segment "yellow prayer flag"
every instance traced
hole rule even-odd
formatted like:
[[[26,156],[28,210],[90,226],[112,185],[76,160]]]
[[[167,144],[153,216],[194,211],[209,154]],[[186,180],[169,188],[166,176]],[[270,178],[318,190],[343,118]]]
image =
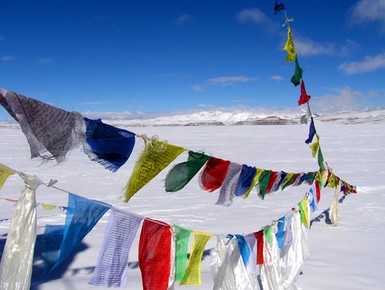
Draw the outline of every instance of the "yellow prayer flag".
[[[152,138],[146,145],[139,158],[135,166],[126,188],[124,199],[125,202],[128,202],[132,196],[151,180],[165,168],[183,152],[187,149],[177,146]]]
[[[194,231],[194,240],[192,246],[191,254],[188,263],[185,274],[180,283],[180,285],[197,285],[197,286],[201,285],[201,262],[204,250],[207,243],[212,236],[212,234],[197,232]]]
[[[0,189],[1,189],[5,182],[7,178],[11,175],[15,174],[15,172],[6,166],[1,164],[0,165]]]
[[[58,207],[58,206],[46,204],[40,204],[42,208],[49,211],[53,209]]]
[[[288,27],[287,36],[287,41],[283,49],[287,51],[287,56],[285,61],[288,62],[294,61],[295,60],[296,52],[293,40],[292,38],[290,26],[286,26]]]
[[[316,156],[320,146],[319,141],[319,136],[320,135],[316,134],[317,140],[310,145],[311,151],[312,149],[312,156],[314,157]]]
[[[301,220],[305,227],[309,228],[310,224],[309,213],[309,203],[307,197],[305,197],[299,204],[300,208]]]

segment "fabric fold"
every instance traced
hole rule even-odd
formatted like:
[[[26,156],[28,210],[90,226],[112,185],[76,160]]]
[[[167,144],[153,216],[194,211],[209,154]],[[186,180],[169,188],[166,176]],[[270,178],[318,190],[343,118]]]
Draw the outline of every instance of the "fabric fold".
[[[230,162],[226,176],[224,181],[220,189],[218,200],[216,203],[218,205],[230,206],[232,203],[238,181],[242,166],[240,164],[236,163]]]

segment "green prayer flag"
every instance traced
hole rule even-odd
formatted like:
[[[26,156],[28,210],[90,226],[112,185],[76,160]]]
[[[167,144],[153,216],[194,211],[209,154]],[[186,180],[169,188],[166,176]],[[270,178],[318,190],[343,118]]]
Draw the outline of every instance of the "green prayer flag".
[[[259,180],[258,187],[259,185],[258,195],[263,199],[264,199],[268,185],[270,179],[271,171],[272,170],[264,170],[261,174]]]
[[[295,56],[295,70],[294,74],[291,79],[291,82],[295,85],[293,86],[298,86],[300,84],[300,80],[302,79],[303,70],[300,66],[299,63],[298,58],[299,57]]]
[[[176,242],[175,253],[175,281],[179,281],[182,280],[183,276],[185,275],[187,264],[187,259],[189,240],[190,235],[192,231],[179,226],[174,225],[174,226],[178,232],[175,237]]]

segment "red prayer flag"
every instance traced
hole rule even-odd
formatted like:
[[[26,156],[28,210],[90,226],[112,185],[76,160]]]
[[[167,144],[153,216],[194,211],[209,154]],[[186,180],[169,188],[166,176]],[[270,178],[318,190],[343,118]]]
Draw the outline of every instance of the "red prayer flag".
[[[301,93],[300,97],[298,101],[298,105],[301,105],[306,103],[310,100],[311,96],[309,94],[308,96],[305,88],[305,85],[303,80],[301,80]]]
[[[253,233],[256,238],[257,242],[257,265],[265,264],[264,263],[264,257],[263,253],[264,243],[264,232],[262,229],[261,231],[254,233]]]
[[[142,284],[143,290],[168,290],[168,285],[170,273],[171,235],[171,227],[166,223],[149,219],[145,219],[142,227],[139,244],[139,250],[138,257],[139,265],[142,275]]]
[[[231,161],[219,159],[212,156],[207,162],[203,171],[200,176],[200,184],[203,189],[211,192],[219,188],[223,183],[227,173]]]

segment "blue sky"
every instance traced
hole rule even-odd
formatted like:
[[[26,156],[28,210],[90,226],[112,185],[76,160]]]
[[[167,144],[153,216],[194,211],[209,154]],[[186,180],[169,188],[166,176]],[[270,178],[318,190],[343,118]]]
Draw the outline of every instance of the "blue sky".
[[[283,13],[274,14],[274,0],[172,0],[85,1],[62,0],[12,1],[6,0],[1,3],[2,17],[0,28],[0,87],[26,95],[67,110],[82,111],[99,111],[161,112],[183,110],[198,110],[223,107],[296,107],[300,91],[290,83],[290,79],[294,72],[294,62],[285,62],[286,54],[282,49],[286,41],[286,30]],[[373,108],[385,106],[385,0],[286,0],[287,17],[295,19],[291,24],[292,33],[308,94],[312,96],[311,106],[321,110]],[[0,110],[0,117],[6,116],[5,110]]]

